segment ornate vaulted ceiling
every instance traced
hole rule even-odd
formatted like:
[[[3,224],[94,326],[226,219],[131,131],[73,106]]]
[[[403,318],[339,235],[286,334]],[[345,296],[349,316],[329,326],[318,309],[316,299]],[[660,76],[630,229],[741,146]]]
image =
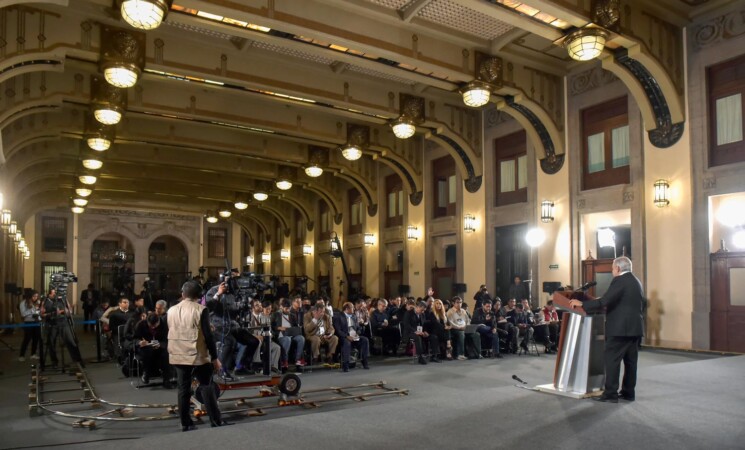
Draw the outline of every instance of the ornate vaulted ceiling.
[[[489,1],[463,0],[176,0],[161,27],[145,32],[130,27],[120,17],[115,0],[53,0],[34,2],[0,0],[0,117],[3,190],[12,193],[14,214],[24,219],[40,209],[68,205],[82,167],[86,138],[96,127],[90,111],[92,78],[100,76],[103,48],[118,30],[127,30],[144,44],[144,69],[136,85],[127,90],[128,100],[123,120],[109,131],[115,142],[105,153],[91,205],[170,209],[200,213],[269,187],[269,200],[252,203],[245,214],[264,224],[276,217],[285,226],[295,209],[311,222],[316,200],[323,199],[339,215],[348,188],[358,188],[370,214],[376,213],[379,170],[396,172],[414,204],[422,200],[422,153],[427,139],[449,151],[468,190],[478,190],[482,183],[481,111],[464,105],[459,92],[468,82],[488,76],[493,88],[492,102],[524,125],[545,171],[558,170],[563,160],[564,95],[563,76],[579,63],[570,59],[561,44],[567,32],[597,22],[611,31],[602,66],[620,76],[639,97],[648,132],[662,145],[670,142],[685,119],[682,109],[682,71],[673,70],[681,61],[680,29],[695,15],[722,2],[664,0],[655,2],[569,0]],[[419,101],[417,135],[404,141],[395,137],[389,125],[407,106],[409,97]],[[338,149],[362,126],[364,137],[363,158],[348,162]],[[325,170],[320,178],[310,178],[302,169],[315,162]],[[272,187],[283,173],[295,184],[286,192]],[[646,85],[640,67],[658,83],[657,91]],[[662,96],[667,110],[659,110],[653,96]]]

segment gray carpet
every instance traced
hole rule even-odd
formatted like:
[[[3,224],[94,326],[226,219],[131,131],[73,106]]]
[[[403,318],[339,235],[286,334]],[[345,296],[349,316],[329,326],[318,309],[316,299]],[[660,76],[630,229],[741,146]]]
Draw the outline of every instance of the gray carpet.
[[[100,423],[99,430],[72,429],[71,420],[50,416],[31,418],[27,417],[28,363],[11,361],[11,352],[1,351],[0,362],[5,373],[0,389],[3,400],[0,410],[0,448],[15,448],[67,444],[71,447],[87,449],[105,445],[112,449],[221,447],[226,449],[250,446],[256,448],[456,448],[583,448],[624,449],[635,447],[647,449],[692,448],[744,448],[745,436],[745,392],[743,388],[745,356],[731,357],[681,352],[641,351],[637,401],[633,403],[608,404],[559,397],[517,388],[510,377],[515,373],[532,385],[550,383],[555,357],[510,357],[500,360],[449,362],[419,366],[407,358],[374,361],[371,371],[355,370],[347,374],[322,370],[302,376],[304,389],[386,380],[390,386],[410,389],[410,396],[327,404],[316,410],[283,409],[258,418],[232,417],[233,426],[211,430],[207,424],[192,432],[181,433],[176,420],[150,423]],[[175,392],[156,387],[134,390],[111,364],[90,364],[89,372],[100,396],[113,401],[148,402],[175,402]]]

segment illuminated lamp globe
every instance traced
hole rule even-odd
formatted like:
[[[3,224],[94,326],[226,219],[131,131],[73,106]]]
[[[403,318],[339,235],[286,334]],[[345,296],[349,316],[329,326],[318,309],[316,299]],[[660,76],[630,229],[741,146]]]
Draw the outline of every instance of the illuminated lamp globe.
[[[291,189],[293,184],[288,180],[280,180],[276,182],[276,187],[281,190],[287,190]]]
[[[407,139],[413,136],[416,131],[416,127],[411,119],[404,117],[400,117],[394,121],[392,125],[392,130],[395,136],[400,139]]]
[[[533,228],[526,233],[525,239],[527,243],[530,247],[537,247],[543,244],[546,238],[545,233],[542,229],[537,228]]]
[[[352,145],[348,145],[342,150],[342,154],[344,158],[350,161],[354,161],[360,159],[362,155],[362,151],[359,147]]]
[[[84,167],[88,169],[95,170],[99,169],[103,166],[103,162],[101,160],[94,158],[87,158],[82,161],[83,168]]]
[[[213,224],[218,222],[218,218],[215,216],[213,212],[209,211],[206,214],[206,218],[205,220],[209,223]]]
[[[76,188],[75,191],[76,194],[81,197],[87,197],[91,195],[93,191],[91,190],[93,189],[85,188]]]
[[[96,183],[97,179],[97,177],[93,175],[80,175],[79,177],[79,181],[84,184],[88,185],[92,185]]]
[[[169,8],[168,4],[163,0],[126,0],[122,2],[120,11],[123,19],[129,24],[135,28],[145,30],[151,30],[157,28],[162,22]]]
[[[122,113],[110,107],[102,107],[98,109],[95,109],[94,114],[95,119],[99,122],[106,125],[114,125],[119,123],[122,117]]]
[[[573,59],[579,61],[587,61],[597,57],[603,52],[608,34],[604,31],[597,28],[587,28],[574,31],[567,36],[564,42],[569,55]]]
[[[248,204],[245,201],[239,200],[234,203],[234,207],[239,210],[244,210],[248,208]]]
[[[27,247],[24,252],[24,258],[25,260],[29,260],[30,258],[30,251]]]
[[[310,166],[309,166],[304,169],[307,176],[315,178],[321,176],[323,172],[322,168],[315,164],[314,164]]]
[[[486,105],[490,99],[490,91],[487,86],[478,82],[474,81],[469,83],[462,91],[463,102],[468,106],[473,107],[480,107]]]
[[[73,201],[74,205],[77,206],[83,207],[87,205],[88,204],[88,200],[83,198],[74,198]]]
[[[113,65],[108,67],[104,68],[104,76],[107,82],[115,87],[124,88],[129,88],[134,86],[138,80],[139,70],[133,65]]]
[[[82,214],[85,210],[85,208],[78,206],[72,206],[71,209],[72,212],[76,214]]]
[[[232,213],[229,209],[220,209],[222,210],[218,211],[219,216],[223,218],[227,218],[231,217]]]
[[[741,249],[745,249],[745,230],[739,230],[733,235],[732,239],[734,246]]]
[[[264,201],[268,198],[268,194],[267,194],[263,192],[255,192],[252,197],[258,201]]]
[[[87,143],[90,148],[96,151],[105,151],[109,149],[111,145],[111,140],[107,139],[103,137],[91,137],[87,139]]]

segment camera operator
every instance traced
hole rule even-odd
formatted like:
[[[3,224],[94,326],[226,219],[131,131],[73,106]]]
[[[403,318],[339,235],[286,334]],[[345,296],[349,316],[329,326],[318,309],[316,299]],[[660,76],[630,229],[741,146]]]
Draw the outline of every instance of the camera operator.
[[[73,336],[68,317],[71,313],[67,308],[66,302],[62,299],[57,297],[56,289],[51,287],[41,309],[41,315],[45,320],[45,324],[48,329],[46,343],[46,349],[48,349],[53,367],[58,366],[58,360],[55,347],[57,342],[58,337],[61,337],[66,346],[73,361],[85,367],[78,347]]]
[[[39,296],[38,292],[33,291],[31,295],[27,295],[23,302],[19,305],[22,318],[26,327],[23,328],[24,334],[24,338],[21,347],[19,361],[25,361],[25,355],[28,344],[31,342],[32,346],[30,359],[40,359],[37,355],[37,350],[41,335],[39,326],[40,314]]]
[[[475,294],[473,298],[475,302],[474,311],[479,310],[486,301],[492,304],[492,299],[487,289],[486,285],[481,285],[479,291]]]
[[[207,302],[207,307],[210,312],[210,323],[212,327],[216,342],[222,343],[219,359],[222,364],[222,371],[221,376],[226,379],[234,378],[229,374],[235,367],[236,350],[239,343],[247,348],[243,353],[244,356],[240,362],[241,367],[247,366],[244,363],[247,358],[250,364],[250,358],[259,346],[259,340],[248,331],[241,328],[237,321],[233,320],[221,301],[212,299]]]
[[[217,285],[210,288],[205,296],[208,302],[212,300],[221,302],[225,310],[232,318],[236,317],[240,306],[237,301],[235,294],[229,288],[230,279],[235,278],[240,276],[240,272],[236,268],[232,268],[229,276],[221,275],[222,281]]]
[[[144,384],[149,384],[150,377],[153,376],[160,370],[162,374],[164,388],[169,389],[173,388],[169,371],[170,367],[168,361],[167,343],[168,331],[167,324],[156,313],[150,313],[145,320],[140,321],[136,326],[134,336],[136,343],[136,352],[142,358],[144,369],[141,379]]]

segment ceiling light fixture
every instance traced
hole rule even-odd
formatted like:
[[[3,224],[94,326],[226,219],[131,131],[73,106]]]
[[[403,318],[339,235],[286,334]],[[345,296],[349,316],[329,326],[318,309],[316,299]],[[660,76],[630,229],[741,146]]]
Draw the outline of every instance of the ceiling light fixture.
[[[73,200],[73,204],[76,206],[84,207],[88,204],[88,200],[84,198],[74,198]]]
[[[84,174],[79,176],[79,181],[84,184],[88,185],[92,185],[96,183],[97,179],[97,177],[93,175],[89,174]]]
[[[281,190],[290,190],[293,184],[288,180],[280,180],[276,182],[276,187]]]
[[[362,154],[362,150],[358,147],[354,145],[346,145],[342,150],[342,154],[344,158],[350,161],[355,161],[361,158]]]
[[[85,208],[78,206],[73,206],[72,205],[71,210],[74,214],[82,214],[85,210]]]
[[[105,137],[101,136],[92,136],[87,139],[87,143],[90,148],[97,151],[105,151],[109,149],[111,145],[111,141]]]
[[[234,207],[239,210],[244,210],[248,208],[248,203],[241,199],[237,200],[236,200],[234,204]]]
[[[460,91],[463,97],[463,101],[467,106],[474,107],[480,107],[485,105],[489,102],[491,93],[487,85],[477,81],[471,81]]]
[[[92,190],[92,189],[81,187],[75,189],[75,193],[79,196],[82,197],[87,197],[91,195],[93,191]]]
[[[304,170],[307,176],[314,178],[321,176],[323,173],[323,169],[316,164],[312,164],[312,165],[305,167],[305,169]]]
[[[501,58],[493,56],[478,51],[474,53],[475,67],[475,79],[466,84],[460,91],[463,97],[463,101],[467,106],[474,107],[480,107],[489,103],[491,97],[491,93],[501,88],[503,83],[503,62]]]
[[[0,226],[1,224],[3,230],[7,230],[9,228],[12,218],[11,210],[7,209],[3,209],[1,214],[0,217]]]
[[[425,122],[425,117],[424,112],[425,102],[424,98],[403,93],[399,93],[399,110],[400,114],[398,118],[391,122],[392,131],[397,138],[402,139],[407,139],[413,136],[416,131],[416,125]]]
[[[207,211],[206,215],[205,216],[205,220],[209,223],[213,224],[218,222],[218,219],[212,211]]]
[[[258,191],[253,194],[253,198],[257,200],[258,201],[264,201],[268,198],[268,194],[264,192]]]
[[[87,169],[96,170],[100,169],[103,165],[103,163],[100,158],[99,158],[95,156],[91,155],[82,160],[82,165]]]
[[[606,31],[599,28],[582,28],[574,31],[568,34],[564,40],[564,45],[570,57],[575,60],[580,61],[587,61],[597,57],[603,52],[608,35]]]
[[[145,65],[145,33],[102,25],[101,30],[101,69],[107,82],[115,87],[126,88],[134,86]]]
[[[394,134],[397,138],[402,139],[407,139],[414,135],[416,131],[416,127],[414,123],[411,119],[401,116],[394,121],[391,126]]]
[[[369,147],[370,137],[370,130],[368,126],[347,123],[347,142],[342,147],[342,154],[344,158],[350,161],[355,161],[361,158],[362,154],[363,154],[362,149]]]
[[[124,0],[121,5],[120,9],[122,17],[127,23],[136,28],[144,30],[151,30],[160,26],[168,12],[173,0]]]
[[[106,125],[114,125],[119,123],[126,108],[127,102],[127,90],[116,87],[107,83],[101,76],[93,75],[91,78],[91,107],[93,111],[94,118],[100,123]]]

